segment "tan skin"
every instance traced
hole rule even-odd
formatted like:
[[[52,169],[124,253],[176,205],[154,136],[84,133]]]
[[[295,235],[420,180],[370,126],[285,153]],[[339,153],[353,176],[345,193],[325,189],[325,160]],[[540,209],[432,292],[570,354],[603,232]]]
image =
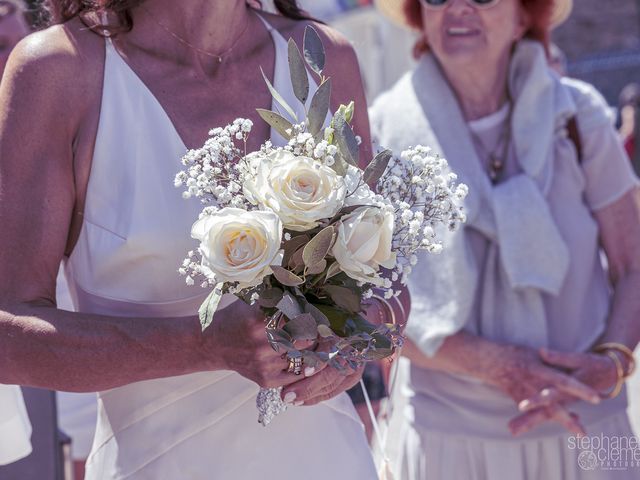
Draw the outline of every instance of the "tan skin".
[[[71,391],[100,391],[137,381],[211,370],[233,370],[264,387],[285,386],[301,379],[284,371],[287,362],[266,343],[263,318],[257,309],[238,301],[216,314],[213,325],[201,335],[197,316],[178,318],[127,318],[60,311],[55,306],[55,280],[60,260],[71,253],[82,223],[82,212],[99,118],[104,60],[104,39],[88,30],[77,18],[62,26],[54,26],[23,41],[12,54],[0,90],[0,262],[0,382]],[[225,124],[240,116],[252,118],[255,126],[247,147],[253,151],[269,136],[269,129],[257,118],[255,107],[269,108],[272,101],[258,71],[261,65],[268,77],[273,78],[274,47],[264,26],[241,0],[185,0],[181,2],[155,0],[133,11],[135,29],[116,38],[115,44],[126,61],[159,100],[188,148],[203,145],[210,127]],[[344,39],[323,25],[315,25],[323,37],[328,55],[326,73],[333,80],[333,109],[353,98],[356,103],[355,130],[363,139],[363,157],[371,159],[368,121],[355,53]],[[307,405],[338,394],[358,382],[360,372],[344,376],[330,368],[304,380]],[[168,35],[152,20],[151,16],[191,43],[211,52],[225,51],[249,22],[247,30],[223,64],[194,52]],[[305,23],[265,14],[269,22],[286,38],[292,37],[301,45]]]
[[[403,354],[422,367],[471,376],[497,388],[513,399],[524,413],[510,422],[508,427],[515,436],[548,421],[557,422],[576,435],[586,433],[578,417],[570,411],[570,405],[578,399],[599,403],[599,395],[610,391],[616,383],[617,376],[613,360],[602,354],[589,353],[537,351],[524,346],[499,344],[465,332],[461,332],[446,339],[433,358],[426,357],[412,342],[404,348]],[[451,0],[444,9],[435,10],[423,7],[424,33],[450,84],[455,92],[467,120],[477,119],[497,111],[506,100],[507,72],[512,44],[526,32],[527,18],[518,0],[502,0],[488,10],[477,9],[464,0]],[[593,213],[599,227],[601,244],[608,258],[611,278],[615,293],[606,331],[596,343],[619,342],[634,350],[640,338],[640,297],[637,293],[640,289],[640,190],[634,189],[612,204]],[[628,360],[620,355],[624,369],[628,371]]]

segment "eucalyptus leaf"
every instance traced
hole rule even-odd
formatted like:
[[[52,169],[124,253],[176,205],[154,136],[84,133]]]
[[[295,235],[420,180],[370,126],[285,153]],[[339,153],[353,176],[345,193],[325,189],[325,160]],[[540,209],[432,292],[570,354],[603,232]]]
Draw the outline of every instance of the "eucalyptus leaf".
[[[319,335],[323,338],[327,338],[331,337],[335,335],[334,333],[329,326],[322,324],[317,326],[317,331]]]
[[[271,268],[274,276],[282,285],[287,286],[295,286],[303,284],[304,280],[292,272],[280,266],[272,265]]]
[[[311,135],[315,137],[321,133],[330,107],[331,87],[331,81],[329,78],[319,86],[312,98],[308,114],[308,130]]]
[[[346,332],[346,324],[350,316],[348,312],[339,309],[332,305],[316,304],[315,306],[324,314],[328,321],[331,329],[336,335],[345,336]]]
[[[336,145],[345,161],[350,164],[357,167],[359,158],[359,148],[355,133],[343,115],[336,115],[334,117],[334,121],[333,125],[335,130],[334,134]]]
[[[291,106],[289,106],[285,99],[277,92],[265,74],[261,67],[260,67],[262,75],[271,95],[275,99],[277,103],[281,105],[284,110],[288,113],[293,121],[297,123],[298,121],[297,116]]]
[[[343,177],[346,175],[347,171],[347,164],[340,153],[338,153],[335,157],[335,161],[331,167],[337,174]]]
[[[283,297],[278,304],[276,308],[284,314],[290,320],[295,318],[303,313],[297,300],[289,293],[285,293]]]
[[[288,46],[288,57],[291,81],[294,93],[296,97],[302,104],[306,103],[309,93],[309,82],[304,60],[301,53],[293,39],[289,39]]]
[[[312,315],[318,325],[330,325],[329,321],[325,314],[319,309],[314,305],[310,303],[306,303],[304,307],[305,313],[308,313]]]
[[[330,225],[322,230],[312,238],[305,246],[303,250],[303,261],[306,267],[312,267],[324,259],[332,247],[335,236],[335,231],[334,227]]]
[[[303,253],[303,248],[299,248],[291,257],[289,261],[288,265],[292,268],[298,273],[302,272],[304,268]]]
[[[371,187],[373,187],[384,173],[393,154],[390,150],[385,150],[378,153],[365,169],[363,175],[363,181]]]
[[[298,235],[293,237],[289,240],[284,242],[283,247],[284,252],[283,263],[288,265],[291,258],[294,253],[301,247],[307,243],[311,238],[307,235]]]
[[[322,364],[323,362],[322,358],[315,352],[307,350],[302,350],[301,352],[303,359],[303,364],[307,367],[313,367],[315,368]],[[314,337],[315,338],[318,336]]]
[[[305,29],[303,42],[304,46],[304,57],[309,66],[320,76],[325,66],[325,52],[322,40],[316,30],[311,26],[307,26]]]
[[[322,259],[321,261],[315,264],[310,267],[306,267],[305,274],[312,275],[316,275],[321,273],[325,270],[327,266],[327,262],[326,259]]]
[[[324,288],[325,292],[330,296],[332,301],[339,307],[353,313],[358,313],[361,309],[361,298],[358,293],[346,287],[334,285],[325,285]]]
[[[317,326],[313,316],[307,313],[304,313],[288,321],[283,328],[286,332],[290,334],[294,341],[297,340],[313,340],[317,338]]]
[[[325,281],[340,273],[342,271],[338,262],[335,262],[331,264],[327,270],[325,278]]]
[[[222,284],[217,284],[212,291],[206,298],[198,310],[202,331],[205,331],[209,327],[213,320],[213,318],[223,294],[221,290]]]
[[[276,112],[258,108],[256,110],[262,119],[264,120],[280,134],[285,140],[289,140],[292,136],[293,129],[293,125],[285,118]]]
[[[257,302],[261,307],[266,308],[275,308],[280,300],[281,300],[284,293],[282,289],[275,287],[265,289],[261,292]]]

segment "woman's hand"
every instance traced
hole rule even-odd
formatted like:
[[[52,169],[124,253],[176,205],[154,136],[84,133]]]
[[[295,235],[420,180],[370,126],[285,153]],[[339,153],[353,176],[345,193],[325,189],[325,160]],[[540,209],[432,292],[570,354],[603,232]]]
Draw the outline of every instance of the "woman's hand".
[[[520,406],[542,392],[555,392],[568,398],[579,399],[595,404],[601,401],[597,390],[585,382],[583,378],[567,374],[557,368],[544,363],[535,350],[524,347],[507,346],[502,348],[502,353],[498,353],[491,363],[492,367],[487,371],[485,379],[487,383],[492,384],[508,395]],[[567,410],[562,403],[551,402],[532,414],[530,419],[515,419],[509,423],[509,428],[514,435],[520,434],[546,421],[555,421],[571,432],[580,435],[584,434],[584,428],[581,424],[577,415]]]
[[[364,367],[353,370],[349,369],[344,373],[332,367],[325,368],[309,377],[289,385],[282,390],[283,399],[288,402],[298,406],[302,405],[311,406],[330,399],[351,388],[357,384],[362,376]]]
[[[212,323],[203,336],[206,342],[206,350],[208,355],[212,355],[221,366],[215,369],[222,369],[233,370],[264,388],[271,388],[283,386],[299,381],[301,377],[287,372],[288,360],[280,352],[276,352],[270,345],[267,338],[265,327],[265,317],[257,306],[251,306],[242,301],[236,301],[216,314]],[[308,348],[312,342],[295,344],[298,349]],[[305,375],[312,373],[307,369]]]
[[[544,349],[540,349],[539,353],[542,360],[548,365],[565,370],[575,379],[584,384],[589,386],[601,394],[606,394],[616,385],[617,379],[616,365],[613,360],[605,355],[593,353],[565,353]],[[530,430],[547,420],[549,413],[555,410],[578,400],[579,398],[567,392],[563,392],[553,387],[547,387],[519,403],[519,409],[524,413],[510,421],[510,427],[514,433],[519,434]]]

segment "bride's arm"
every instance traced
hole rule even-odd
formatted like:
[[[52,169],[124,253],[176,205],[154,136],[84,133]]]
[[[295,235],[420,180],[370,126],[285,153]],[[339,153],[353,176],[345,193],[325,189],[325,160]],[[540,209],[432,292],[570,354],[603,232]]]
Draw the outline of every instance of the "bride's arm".
[[[88,32],[86,41],[77,47],[86,49],[94,41],[94,51],[79,52],[63,27],[58,26],[28,38],[13,53],[0,86],[0,383],[29,385],[70,391],[95,391],[142,380],[205,370],[232,369],[264,386],[282,385],[293,380],[281,370],[286,365],[265,341],[263,320],[256,310],[238,302],[219,313],[206,334],[200,334],[198,318],[123,318],[65,312],[55,308],[55,281],[59,265],[65,251],[76,201],[75,162],[82,132],[86,127],[91,102],[99,101],[100,68],[92,69],[99,62],[104,40]]]

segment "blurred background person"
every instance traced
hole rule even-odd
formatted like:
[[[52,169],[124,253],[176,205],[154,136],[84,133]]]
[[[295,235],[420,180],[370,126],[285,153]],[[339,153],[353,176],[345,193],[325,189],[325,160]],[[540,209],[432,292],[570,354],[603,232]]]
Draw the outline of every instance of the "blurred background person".
[[[638,478],[635,471],[582,470],[578,464],[579,449],[570,449],[569,438],[583,434],[631,437],[624,382],[634,369],[633,351],[640,337],[640,200],[637,181],[611,122],[608,106],[599,93],[587,83],[559,77],[548,64],[549,32],[570,14],[571,0],[379,0],[377,5],[391,17],[421,32],[418,66],[375,102],[370,112],[373,136],[383,145],[397,151],[409,145],[425,144],[448,160],[452,170],[470,187],[465,206],[469,220],[462,230],[446,233],[442,255],[421,258],[411,278],[412,313],[406,330],[410,339],[403,352],[410,360],[410,368],[398,393],[408,403],[403,415],[397,415],[399,437],[388,442],[401,444],[399,478],[415,480],[454,478],[497,480]],[[613,296],[598,254],[601,246],[607,254]]]
[[[640,125],[638,121],[640,102],[640,85],[637,83],[630,83],[624,87],[619,96],[620,122],[619,132],[626,151],[634,166],[636,172],[640,172],[640,153],[636,147],[637,143],[638,133],[640,129]]]
[[[30,32],[29,26],[25,17],[25,4],[20,0],[0,0],[0,78],[1,78],[8,58],[10,53],[16,44]]]

